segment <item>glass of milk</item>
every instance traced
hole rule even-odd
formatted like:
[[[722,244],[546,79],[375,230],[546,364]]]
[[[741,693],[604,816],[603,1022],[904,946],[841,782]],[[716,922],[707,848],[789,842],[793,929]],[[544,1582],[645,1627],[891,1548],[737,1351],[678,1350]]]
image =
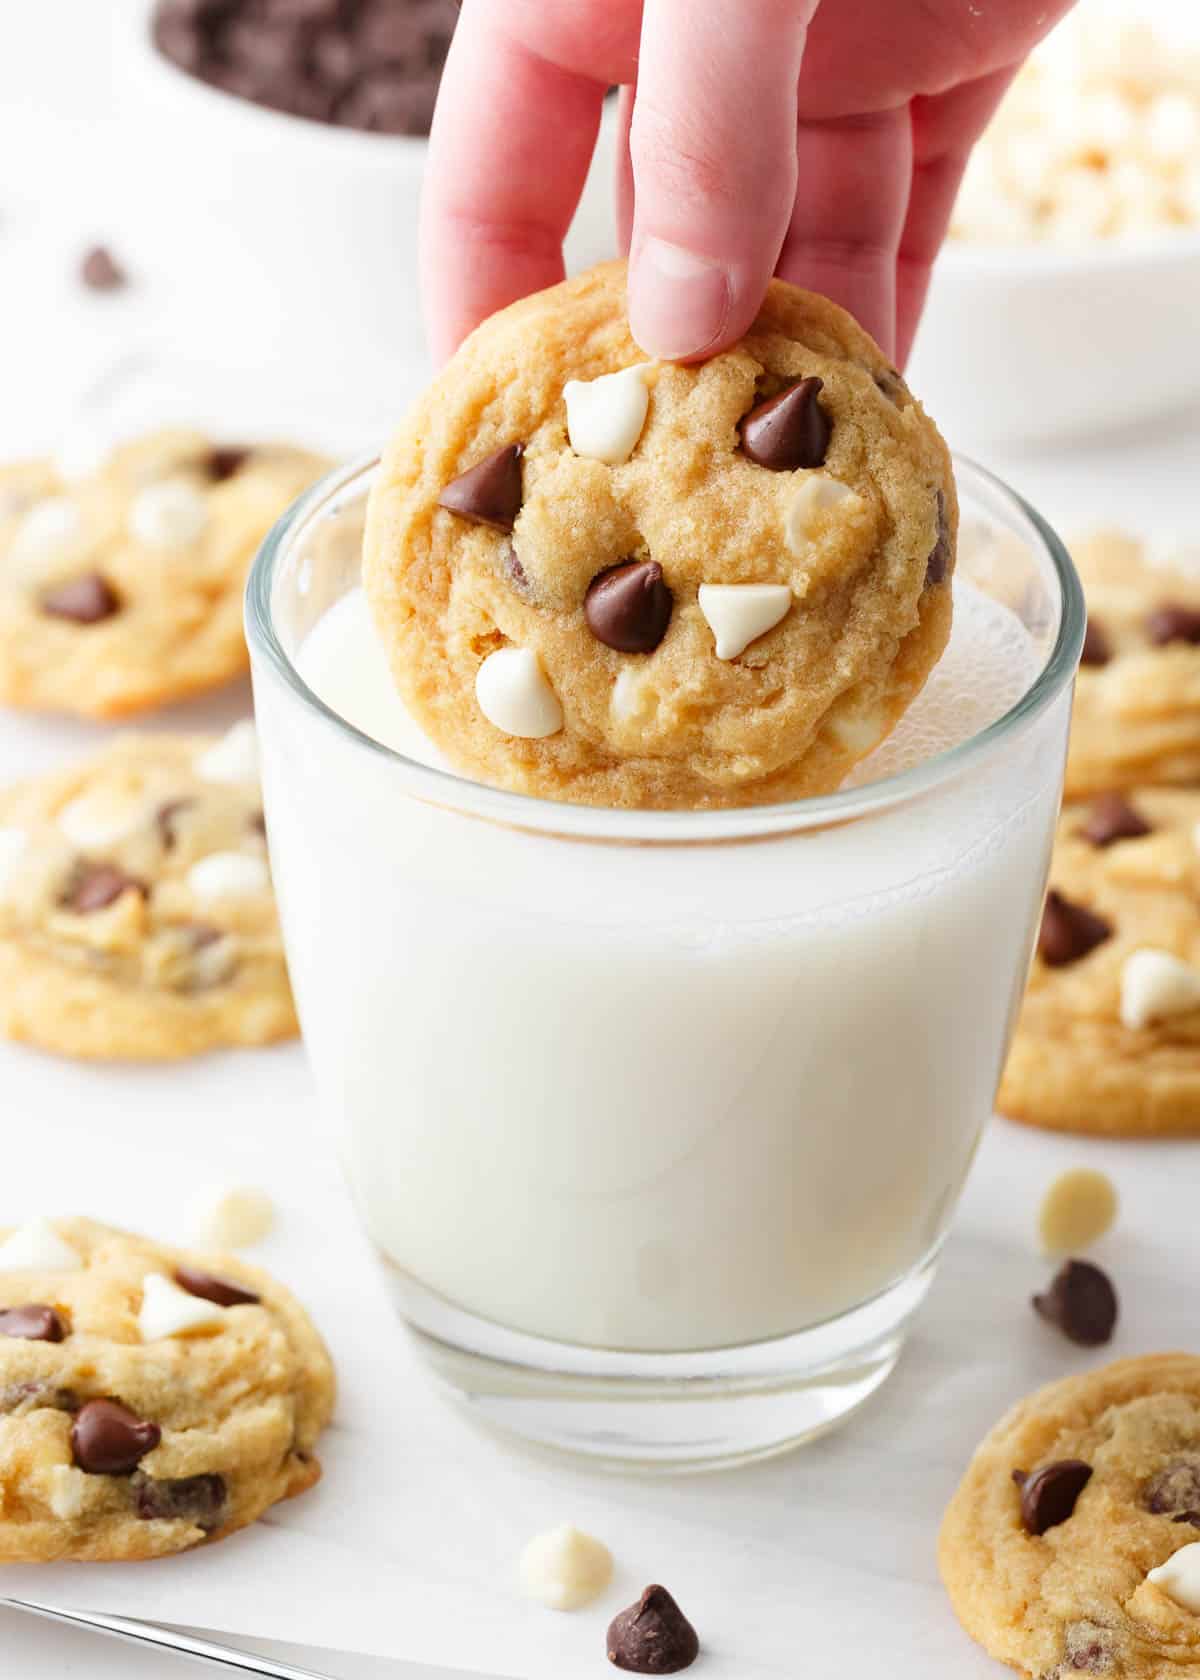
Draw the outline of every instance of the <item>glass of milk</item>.
[[[601,1459],[684,1468],[771,1453],[833,1427],[887,1379],[927,1288],[997,1087],[1035,935],[1060,793],[1072,688],[1085,623],[1081,590],[1062,545],[1032,509],[978,467],[957,463],[964,521],[951,646],[899,730],[839,793],[796,803],[691,813],[582,808],[498,790],[458,776],[423,737],[395,694],[359,586],[359,546],[372,465],[335,472],[300,501],[267,538],[250,583],[248,618],[270,840],[293,981],[321,1106],[398,1308],[440,1381],[478,1415],[527,1438]]]

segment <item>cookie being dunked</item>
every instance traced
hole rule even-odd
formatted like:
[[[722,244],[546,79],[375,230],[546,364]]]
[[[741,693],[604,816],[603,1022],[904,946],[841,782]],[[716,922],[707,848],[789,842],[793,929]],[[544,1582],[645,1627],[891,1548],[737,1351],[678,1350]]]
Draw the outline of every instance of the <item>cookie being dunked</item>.
[[[645,362],[627,327],[624,265],[612,263],[510,307],[480,327],[418,403],[389,450],[368,511],[365,586],[399,692],[417,721],[457,767],[490,783],[546,797],[610,806],[703,808],[773,801],[829,791],[888,734],[923,683],[949,637],[957,507],[948,454],[936,430],[870,338],[836,305],[774,281],[754,327],[736,348],[695,367]]]

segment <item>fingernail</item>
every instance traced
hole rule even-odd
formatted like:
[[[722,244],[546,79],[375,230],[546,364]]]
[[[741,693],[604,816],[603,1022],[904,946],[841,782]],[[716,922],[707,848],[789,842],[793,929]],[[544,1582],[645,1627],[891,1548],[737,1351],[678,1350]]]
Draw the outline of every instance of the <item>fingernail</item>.
[[[650,236],[639,245],[630,282],[630,320],[634,337],[649,355],[668,360],[698,355],[719,339],[728,318],[731,301],[731,285],[724,266],[675,244]]]

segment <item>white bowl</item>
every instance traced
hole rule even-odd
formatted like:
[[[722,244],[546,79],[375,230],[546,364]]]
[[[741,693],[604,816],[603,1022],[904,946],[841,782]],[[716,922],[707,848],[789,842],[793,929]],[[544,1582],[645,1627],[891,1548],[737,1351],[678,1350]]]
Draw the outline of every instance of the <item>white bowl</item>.
[[[1200,394],[1200,232],[1178,231],[1136,244],[1099,244],[1083,249],[1036,247],[998,249],[948,244],[937,260],[925,315],[908,372],[912,385],[955,447],[1059,441],[1119,428],[1184,407]]]

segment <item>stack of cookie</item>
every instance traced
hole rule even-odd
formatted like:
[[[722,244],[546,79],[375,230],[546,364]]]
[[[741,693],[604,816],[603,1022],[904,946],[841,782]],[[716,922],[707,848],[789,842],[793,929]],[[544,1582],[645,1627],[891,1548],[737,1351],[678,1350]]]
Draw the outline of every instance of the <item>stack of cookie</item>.
[[[1200,1133],[1200,575],[1179,560],[1164,563],[1133,538],[1104,533],[1079,543],[1073,550],[1088,600],[1088,630],[1076,693],[1064,806],[1053,855],[1047,903],[1028,990],[997,1102],[1002,1113],[1031,1124],[1079,1132],[1128,1135]]]

